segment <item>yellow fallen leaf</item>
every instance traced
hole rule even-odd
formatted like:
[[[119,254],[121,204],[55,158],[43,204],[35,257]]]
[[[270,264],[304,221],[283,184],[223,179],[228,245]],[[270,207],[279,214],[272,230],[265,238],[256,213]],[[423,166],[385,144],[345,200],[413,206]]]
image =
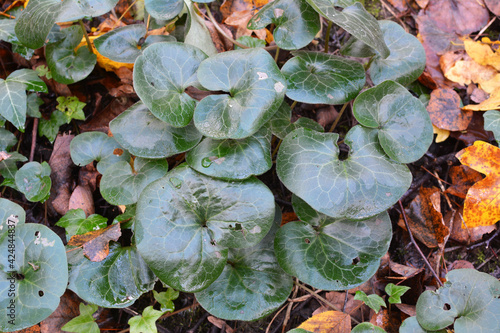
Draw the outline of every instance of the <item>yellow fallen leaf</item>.
[[[315,315],[304,322],[298,327],[311,332],[320,333],[347,333],[351,332],[351,317],[347,314],[342,312],[336,311],[327,311]]]
[[[488,44],[484,44],[479,41],[474,41],[469,39],[465,39],[464,42],[465,49],[468,55],[476,62],[481,65],[488,65],[493,67],[500,72],[500,54],[498,51],[494,51]]]
[[[450,131],[442,129],[439,128],[434,125],[432,125],[433,127],[433,133],[437,135],[435,139],[435,142],[438,143],[445,141],[449,136],[450,135]]]
[[[500,89],[493,92],[488,99],[476,105],[469,104],[462,108],[463,110],[478,111],[485,111],[497,109],[500,109]]]
[[[462,164],[486,175],[486,177],[476,183],[468,190],[464,205],[464,213],[463,218],[466,225],[469,228],[480,226],[487,226],[495,224],[500,218],[500,148],[494,146],[488,143],[481,141],[476,141],[473,146],[468,147],[458,152],[456,156]]]
[[[97,57],[97,63],[100,67],[105,69],[107,71],[114,71],[120,68],[121,67],[125,67],[131,69],[133,69],[134,64],[116,62],[100,54],[95,47],[93,41],[100,36],[89,36],[92,46],[92,48]],[[82,40],[78,46],[74,49],[76,50],[81,47],[87,47],[87,43],[85,38],[82,38]]]

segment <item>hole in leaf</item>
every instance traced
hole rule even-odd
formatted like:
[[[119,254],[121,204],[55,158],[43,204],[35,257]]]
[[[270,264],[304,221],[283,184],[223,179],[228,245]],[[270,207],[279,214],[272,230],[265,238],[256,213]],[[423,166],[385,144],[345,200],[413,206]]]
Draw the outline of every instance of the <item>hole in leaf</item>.
[[[445,303],[443,307],[443,310],[447,311],[451,309],[451,308],[450,304],[446,303]]]
[[[44,292],[41,290],[39,290],[38,294],[41,298],[42,297],[44,296]]]
[[[232,223],[231,225],[230,223],[229,228],[233,228]]]
[[[310,244],[310,240],[307,238],[306,237],[305,242],[306,244]]]
[[[39,237],[40,233],[39,231],[35,231],[35,235],[34,233],[35,237]]]
[[[352,261],[352,265],[355,265],[360,262],[360,258],[358,257],[354,258]]]
[[[23,274],[19,273],[14,273],[13,276],[16,280],[20,281],[24,280],[25,276]]]
[[[235,225],[235,229],[233,230],[239,231],[237,230],[242,230],[242,225],[240,223],[236,223]]]
[[[344,143],[342,142],[338,144],[340,152],[339,153],[339,157],[338,157],[340,161],[344,161],[345,160],[349,157],[349,146],[348,146]]]
[[[150,82],[151,86],[155,87],[154,86],[156,85],[152,82]]]
[[[216,245],[216,241],[215,240],[211,240],[210,243],[213,247],[214,246]]]

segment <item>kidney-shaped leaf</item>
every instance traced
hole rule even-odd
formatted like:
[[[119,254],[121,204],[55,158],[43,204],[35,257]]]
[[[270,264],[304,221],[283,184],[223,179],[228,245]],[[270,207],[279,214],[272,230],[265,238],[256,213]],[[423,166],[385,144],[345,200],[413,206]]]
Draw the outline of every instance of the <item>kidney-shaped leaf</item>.
[[[271,134],[269,128],[263,128],[251,136],[243,139],[238,140],[232,139],[218,140],[210,138],[206,138],[197,146],[186,155],[186,161],[191,167],[199,172],[209,176],[225,179],[245,179],[253,175],[259,175],[264,173],[272,167],[271,154]]]
[[[120,161],[106,169],[102,177],[100,184],[100,190],[103,197],[106,201],[114,205],[128,205],[136,203],[142,190],[150,183],[164,176],[168,170],[168,163],[165,159],[157,160],[150,160],[138,157],[132,161],[133,165],[124,161]]]
[[[335,23],[357,38],[373,48],[384,58],[389,57],[390,51],[384,41],[383,35],[377,20],[370,14],[366,10],[361,3],[357,2],[351,5],[352,1],[338,1],[334,4],[331,0],[306,0],[318,13]],[[345,7],[343,11],[339,11],[335,9],[334,5],[338,6]]]
[[[111,243],[109,249],[109,254],[103,261],[97,262],[92,262],[83,256],[82,250],[68,252],[69,274],[69,284],[68,288],[76,293],[86,302],[98,305],[102,307],[119,308],[123,308],[131,305],[144,293],[152,289],[154,286],[156,278],[139,254],[134,246],[128,247],[122,247],[117,243]]]
[[[239,181],[227,182],[211,178],[198,173],[184,164],[171,171],[164,177],[147,186],[143,191],[137,204],[135,228],[135,235],[138,251],[156,275],[164,282],[175,289],[188,292],[195,292],[204,289],[219,277],[226,263],[228,252],[227,248],[246,248],[258,243],[270,229],[274,216],[274,198],[269,189],[261,182],[255,178]]]
[[[367,281],[376,271],[380,264],[380,259],[388,249],[392,235],[390,218],[386,212],[362,221],[353,221],[345,219],[335,219],[317,212],[295,195],[293,201],[294,210],[301,221],[290,222],[281,227],[277,234],[275,242],[275,251],[280,265],[287,273],[297,277],[302,281],[318,289],[333,290],[344,290],[353,288]]]
[[[145,8],[150,15],[154,18],[158,20],[168,20],[172,19],[179,14],[182,10],[184,6],[184,2],[181,0],[145,0],[144,2]]]
[[[156,117],[176,127],[182,127],[188,125],[192,119],[196,103],[185,91],[189,86],[198,85],[196,73],[200,64],[207,56],[200,50],[193,46],[182,43],[172,42],[168,43],[156,43],[147,48],[136,60],[133,74],[135,91],[144,103]]]
[[[284,101],[278,110],[273,117],[270,122],[270,126],[273,134],[281,140],[285,138],[287,134],[298,128],[306,128],[320,132],[324,131],[323,127],[318,123],[312,119],[306,117],[302,117],[298,119],[293,123],[291,122],[292,110],[290,106]]]
[[[141,53],[141,51],[138,47],[138,43],[141,38],[144,37],[147,31],[145,25],[141,24],[137,24],[133,25],[129,25],[115,29],[95,39],[94,44],[98,52],[102,55],[114,61],[124,63],[134,63],[136,59]]]
[[[68,270],[65,249],[59,236],[44,225],[31,224],[19,224],[13,229],[13,233],[0,234],[0,278],[0,330],[5,331],[19,330],[33,325],[45,319],[59,306],[60,298],[66,289],[68,278]]]
[[[446,275],[447,281],[444,286],[435,291],[425,291],[419,298],[416,306],[418,323],[426,330],[436,330],[443,329],[452,324],[456,333],[477,332],[491,333],[498,332],[500,325],[500,281],[488,274],[471,269],[457,269],[451,271]]]
[[[26,215],[24,210],[22,207],[15,203],[3,198],[0,198],[0,239],[2,236],[2,234],[8,232],[9,226],[16,226],[25,222],[25,217]],[[14,227],[10,227],[11,229]]]
[[[359,324],[353,329],[352,329],[351,333],[385,333],[387,332],[383,329],[379,327],[367,322],[362,322],[364,323]]]
[[[376,129],[380,144],[388,156],[401,163],[410,163],[419,159],[428,149],[433,139],[433,132],[431,120],[425,107],[419,99],[415,97],[404,87],[393,81],[386,81],[361,93],[356,99],[353,105],[353,113],[357,120],[364,126]]]
[[[274,24],[273,36],[276,43],[281,49],[292,50],[303,48],[312,41],[321,28],[319,15],[307,2],[299,0],[277,0],[267,4],[249,21],[248,28],[252,30],[264,29],[268,24]]]
[[[51,168],[47,162],[37,163],[39,162],[29,162],[22,166],[15,175],[15,181],[17,189],[25,195],[27,200],[34,202],[44,202],[50,196],[51,180],[50,176]]]
[[[189,150],[198,144],[202,137],[201,133],[197,130],[193,123],[181,128],[175,128],[164,122],[157,119],[142,102],[138,102],[110,122],[110,128],[116,140],[135,156],[146,158],[164,158]]]
[[[422,73],[425,67],[426,61],[426,56],[425,51],[421,43],[416,37],[405,31],[403,27],[396,23],[391,21],[380,21],[379,23],[386,43],[390,51],[390,55],[385,59],[377,55],[374,59],[370,67],[370,76],[374,84],[377,85],[386,80],[393,80],[403,85],[406,85],[416,80]]]
[[[83,37],[83,32],[81,26],[75,25],[60,31],[64,36],[62,40],[47,45],[45,52],[48,66],[54,79],[60,83],[69,84],[82,80],[88,76],[92,71],[97,61],[97,56],[90,51],[86,46],[82,46],[75,51],[74,49],[79,45]]]
[[[268,52],[261,49],[246,49],[220,53],[203,61],[198,70],[198,80],[207,89],[216,91],[221,90],[228,93],[223,95],[211,95],[204,98],[196,107],[194,117],[196,127],[206,136],[219,139],[231,138],[238,139],[247,137],[253,134],[269,120],[281,104],[286,92],[285,80],[273,59]]]
[[[126,151],[117,143],[115,139],[101,132],[86,132],[76,136],[70,143],[71,157],[74,163],[79,166],[84,166],[94,161],[94,160],[98,162],[96,168],[102,175],[108,167],[120,161],[130,161],[130,154]]]
[[[497,143],[500,142],[500,112],[496,110],[490,110],[486,112],[485,112],[483,116],[484,118],[484,129],[490,131],[492,131],[497,142]]]
[[[270,314],[286,301],[292,290],[293,285],[292,277],[287,275],[279,266],[273,250],[274,238],[281,222],[281,211],[276,209],[275,221],[270,231],[260,243],[248,249],[230,249],[227,262],[223,271],[219,278],[206,289],[195,294],[197,301],[209,312],[218,318],[229,320],[256,320]]]
[[[345,103],[355,98],[364,85],[366,80],[364,68],[361,64],[355,61],[332,55],[319,52],[300,51],[283,66],[282,71],[287,80],[287,96],[292,99],[303,103],[341,104]]]
[[[305,129],[298,129],[292,132],[284,139],[279,151],[277,161],[277,174],[285,186],[319,212],[337,218],[363,219],[377,214],[389,208],[404,194],[411,184],[412,176],[407,167],[389,160],[378,143],[376,131],[364,128],[360,126],[354,126],[347,134],[344,141],[351,149],[348,157],[344,160],[339,159],[339,149],[336,143],[339,135],[335,133],[320,133]]]

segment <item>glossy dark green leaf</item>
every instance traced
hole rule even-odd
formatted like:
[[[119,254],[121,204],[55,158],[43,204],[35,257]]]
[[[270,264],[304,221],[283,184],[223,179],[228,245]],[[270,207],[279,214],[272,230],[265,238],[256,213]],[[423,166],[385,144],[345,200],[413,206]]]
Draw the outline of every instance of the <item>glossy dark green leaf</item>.
[[[358,62],[329,54],[318,52],[300,51],[295,53],[295,57],[291,58],[282,68],[282,73],[286,76],[288,88],[287,91],[287,96],[292,99],[303,103],[341,104],[345,103],[355,98],[364,85],[366,80],[365,73],[363,66]]]
[[[254,48],[265,47],[267,41],[256,38],[249,36],[241,36],[236,40],[240,43],[251,48]],[[235,50],[239,49],[243,49],[238,46],[239,45],[234,44],[234,48]]]
[[[384,211],[393,205],[408,189],[412,180],[412,175],[406,166],[392,161],[388,158],[378,143],[377,132],[360,126],[355,126],[347,134],[344,141],[350,148],[349,156],[344,160],[339,160],[338,133],[320,133],[305,129],[298,129],[290,133],[282,142],[277,159],[277,173],[280,179],[287,188],[305,201],[319,212],[337,218],[363,219],[377,214]]]
[[[366,44],[352,36],[341,46],[340,53],[345,56],[349,56],[362,58],[371,57],[377,55],[377,52],[372,48]]]
[[[63,112],[58,110],[54,110],[51,114],[49,119],[41,118],[39,122],[38,131],[39,136],[44,136],[52,143],[54,142],[59,132],[59,127],[66,123],[67,119]]]
[[[242,320],[247,321],[256,320],[270,314],[285,302],[290,294],[293,286],[292,277],[287,275],[280,267],[273,250],[274,238],[281,222],[281,211],[276,208],[275,220],[271,229],[264,239],[258,244],[248,249],[230,249],[227,262],[223,271],[219,278],[206,289],[195,294],[197,300],[203,308],[216,317],[227,320]]]
[[[351,333],[385,333],[387,332],[383,329],[379,327],[367,322],[363,322],[355,326],[351,331]]]
[[[386,81],[361,93],[356,99],[353,105],[353,111],[354,115],[361,125],[374,129],[377,133],[380,144],[387,155],[391,158],[401,163],[410,163],[419,159],[428,149],[433,139],[433,132],[431,120],[426,109],[420,100],[416,98],[404,87],[393,81]]]
[[[117,243],[111,243],[109,255],[102,262],[93,262],[86,258],[80,249],[74,251],[68,252],[69,274],[69,284],[68,289],[72,290],[81,298],[87,302],[98,305],[102,307],[119,308],[123,308],[131,305],[144,293],[151,290],[154,286],[156,278],[139,254],[134,246],[128,247],[122,247]]]
[[[48,317],[58,306],[62,295],[66,289],[68,278],[68,270],[65,249],[59,236],[44,225],[32,223],[28,224],[19,224],[14,228],[13,238],[8,237],[8,232],[0,236],[0,292],[0,331],[13,331],[22,329],[36,324]]]
[[[13,72],[8,76],[7,81],[12,82],[16,82],[24,84],[26,86],[26,90],[31,91],[39,92],[43,92],[48,93],[47,87],[43,80],[39,77],[35,70],[27,69],[21,69]]]
[[[500,112],[495,110],[490,110],[486,112],[485,112],[483,116],[484,120],[484,129],[490,131],[492,131],[497,142],[497,143],[500,142]]]
[[[400,326],[399,333],[445,333],[449,332],[447,330],[431,331],[423,329],[419,324],[417,320],[416,316],[415,316],[407,318]]]
[[[286,136],[288,134],[294,130],[301,127],[311,129],[320,132],[324,131],[323,127],[313,120],[309,118],[303,117],[299,118],[292,124],[291,119],[292,112],[291,107],[284,101],[278,110],[274,115],[270,122],[272,133],[280,139],[284,139]]]
[[[8,233],[9,225],[17,225],[24,224],[26,216],[25,212],[23,208],[17,204],[9,200],[0,197],[0,240],[4,233]]]
[[[181,0],[145,0],[144,2],[145,8],[149,14],[153,17],[158,20],[171,20],[181,12],[184,6],[184,2]]]
[[[107,218],[104,217],[98,214],[92,214],[87,219],[85,212],[81,209],[71,209],[55,224],[60,227],[65,228],[67,242],[73,236],[83,234],[88,232],[97,230],[102,229],[107,227]]]
[[[191,167],[199,172],[209,176],[230,180],[231,179],[245,179],[253,175],[260,175],[266,172],[272,167],[271,152],[271,133],[267,128],[260,130],[251,136],[244,139],[237,140],[233,139],[218,140],[210,138],[206,138],[186,155],[186,161]]]
[[[36,94],[32,93],[27,96],[27,116],[37,118],[42,118],[42,116],[39,110],[40,106],[44,103],[42,99]]]
[[[130,154],[121,147],[115,139],[101,132],[87,132],[77,135],[70,143],[71,157],[74,163],[79,166],[84,166],[94,161],[94,160],[98,162],[96,168],[102,175],[108,167],[120,161],[130,161]]]
[[[107,33],[94,40],[94,44],[98,52],[102,55],[114,61],[124,63],[134,63],[137,57],[141,55],[141,51],[138,47],[138,42],[146,33],[146,26],[142,24],[135,24],[118,28]]]
[[[150,46],[137,59],[134,66],[134,88],[141,100],[157,118],[175,127],[184,127],[191,122],[196,104],[196,101],[185,92],[186,88],[198,85],[198,79],[196,73],[201,62],[208,57],[198,48],[182,43],[158,43]]]
[[[281,104],[286,92],[286,82],[273,59],[264,49],[246,49],[220,53],[203,61],[198,70],[198,78],[201,85],[207,89],[215,91],[220,90],[229,94],[221,95],[209,95],[199,102],[195,110],[194,120],[197,128],[206,136],[218,139],[224,139],[228,138],[239,139],[250,136],[271,119]]]
[[[345,219],[335,219],[317,212],[302,200],[295,196],[293,200],[294,209],[301,221],[290,222],[281,227],[276,236],[274,247],[279,264],[287,273],[297,277],[302,281],[318,289],[333,290],[344,290],[353,288],[367,281],[376,271],[380,264],[380,259],[388,250],[392,235],[391,221],[386,211],[380,214],[363,221],[353,221]]]
[[[15,181],[17,189],[25,195],[27,200],[33,202],[43,202],[48,199],[50,192],[51,184],[50,172],[51,174],[51,169],[47,162],[37,163],[39,162],[29,162],[22,166],[15,175]]]
[[[274,216],[274,198],[270,190],[261,182],[255,178],[239,181],[228,182],[201,175],[184,164],[169,172],[166,176],[152,183],[144,189],[137,204],[135,228],[135,237],[140,254],[159,278],[165,283],[175,289],[188,292],[200,291],[217,279],[222,272],[228,256],[228,248],[246,248],[258,243],[265,235],[271,226]]]
[[[404,85],[406,85],[416,80],[422,73],[425,67],[426,61],[426,56],[424,48],[418,39],[411,34],[406,32],[403,27],[396,23],[391,21],[379,21],[380,27],[384,36],[384,40],[390,51],[390,55],[385,59],[379,56],[375,57],[370,67],[370,76],[374,84],[378,85],[384,81],[388,80],[392,80]]]
[[[54,43],[48,44],[45,51],[48,66],[54,79],[59,82],[65,84],[71,84],[83,80],[91,73],[95,66],[97,57],[85,46],[80,47],[75,52],[75,49],[80,43],[83,37],[83,32],[81,26],[75,25],[61,31],[64,35],[63,39]]]
[[[148,109],[143,103],[140,102],[135,104],[110,122],[110,127],[115,139],[134,155],[145,158],[164,158],[189,150],[198,144],[202,136],[192,123],[182,128],[175,128],[162,121],[158,120]]]
[[[361,3],[357,2],[351,5],[349,1],[338,1],[334,5],[331,0],[307,0],[308,3],[320,14],[341,27],[349,33],[373,48],[384,58],[389,57],[390,51],[384,41],[383,35],[377,20],[370,14],[366,10]],[[341,11],[335,9],[335,5],[345,7],[343,6],[350,5]]]
[[[114,205],[128,205],[136,203],[142,190],[150,183],[164,176],[168,170],[168,163],[165,159],[155,160],[151,160],[138,157],[133,162],[133,168],[127,161],[121,161],[114,164],[107,168],[102,177],[100,184],[100,190],[103,197],[106,201]]]
[[[248,29],[255,30],[264,28],[270,24],[274,24],[273,36],[276,43],[281,49],[292,50],[299,49],[309,44],[320,30],[320,18],[318,14],[307,2],[299,0],[276,0],[264,6],[248,23]]]
[[[6,151],[16,144],[18,140],[17,139],[15,135],[9,131],[3,128],[0,128],[0,151]]]
[[[426,291],[420,295],[416,305],[418,323],[426,330],[438,330],[443,329],[453,324],[455,333],[477,332],[490,333],[498,332],[500,325],[500,281],[488,274],[471,269],[457,269],[449,272],[446,276],[447,282],[436,291]]]

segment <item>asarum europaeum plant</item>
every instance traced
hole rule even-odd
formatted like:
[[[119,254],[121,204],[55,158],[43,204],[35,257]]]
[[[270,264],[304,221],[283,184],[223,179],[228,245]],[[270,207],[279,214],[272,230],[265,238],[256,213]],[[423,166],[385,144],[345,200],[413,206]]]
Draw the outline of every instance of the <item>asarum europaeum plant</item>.
[[[294,55],[280,68],[264,47],[250,47],[217,54],[207,31],[191,0],[145,0],[145,8],[155,22],[163,25],[181,15],[188,15],[183,36],[148,36],[146,24],[124,26],[98,37],[94,43],[99,53],[117,62],[134,63],[133,84],[140,101],[110,122],[111,137],[95,131],[77,135],[71,143],[71,156],[75,164],[82,166],[95,161],[102,178],[99,188],[104,199],[115,205],[126,205],[127,222],[120,226],[134,231],[130,247],[112,241],[109,255],[99,263],[88,260],[81,249],[66,253],[59,238],[44,226],[24,223],[24,210],[15,204],[0,198],[0,318],[8,317],[11,299],[17,304],[14,327],[0,319],[0,330],[21,329],[45,319],[56,307],[67,286],[87,302],[104,307],[127,307],[153,287],[157,279],[177,290],[194,293],[203,308],[222,319],[254,320],[269,314],[285,302],[292,289],[293,276],[314,287],[329,290],[345,290],[366,282],[375,272],[391,241],[391,223],[386,212],[411,185],[412,176],[406,164],[419,160],[432,142],[432,126],[424,105],[404,87],[417,79],[425,67],[425,53],[419,41],[392,21],[377,21],[356,0],[277,0],[264,6],[249,22],[249,29],[260,29],[274,23],[273,36],[277,46]],[[0,37],[28,57],[32,50],[45,46],[46,61],[54,79],[67,85],[85,78],[96,65],[96,55],[84,46],[74,51],[85,33],[79,24],[61,30],[55,23],[99,16],[111,10],[118,0],[33,0],[13,19],[0,19]],[[305,117],[291,124],[291,101],[334,105],[349,103],[358,123],[341,139],[349,148],[348,158],[339,158],[339,133],[325,133],[317,123]],[[22,131],[27,114],[31,116],[27,91],[46,91],[45,85],[31,70],[21,70],[0,81],[0,116]],[[15,158],[0,161],[4,181],[26,194],[28,200],[46,200],[50,186],[50,167],[27,164],[17,171],[16,162],[24,159],[9,152]],[[273,135],[282,140],[276,159],[276,172],[281,181],[293,194],[293,207],[300,220],[279,227],[281,219],[271,190],[257,177],[272,169],[271,143]],[[297,49],[306,47],[320,31],[320,16],[346,30],[351,36],[340,51],[343,56]],[[68,237],[107,225],[103,220],[72,211],[58,223],[67,229]],[[15,142],[10,132],[0,128],[0,150],[8,151]],[[198,101],[186,93],[187,87],[216,92]],[[185,152],[185,162],[168,171],[167,157]],[[16,242],[14,265],[3,254],[9,251],[9,242]],[[12,238],[7,225],[14,215],[18,221]],[[369,58],[364,66],[352,57]],[[374,86],[366,87],[367,70]],[[8,289],[15,288],[15,297],[8,298]]]

